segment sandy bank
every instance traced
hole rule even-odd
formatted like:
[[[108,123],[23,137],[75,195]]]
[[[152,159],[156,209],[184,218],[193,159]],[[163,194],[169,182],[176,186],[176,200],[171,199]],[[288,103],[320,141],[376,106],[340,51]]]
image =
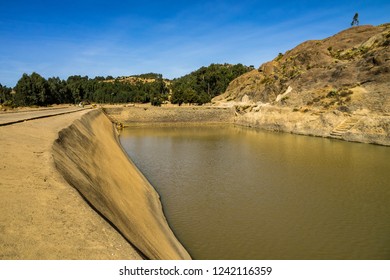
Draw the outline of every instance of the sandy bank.
[[[53,146],[53,153],[55,164],[68,183],[76,188],[81,194],[97,211],[114,225],[122,234],[128,240],[142,252],[149,259],[190,259],[189,255],[175,237],[168,225],[162,211],[162,207],[157,193],[136,167],[128,158],[120,146],[112,124],[106,116],[99,110],[95,110],[84,115],[70,126],[61,131],[58,138]]]
[[[77,191],[68,184],[59,173],[55,167],[52,155],[52,146],[60,131],[88,112],[82,111],[69,114],[0,127],[0,259],[142,259],[136,250],[107,222],[88,205],[84,201]]]

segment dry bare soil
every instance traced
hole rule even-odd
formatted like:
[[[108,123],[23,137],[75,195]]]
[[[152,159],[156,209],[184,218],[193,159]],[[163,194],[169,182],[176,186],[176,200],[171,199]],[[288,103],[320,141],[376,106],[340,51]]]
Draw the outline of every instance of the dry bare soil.
[[[140,255],[136,251],[112,226],[98,215],[81,197],[78,192],[67,183],[57,171],[54,165],[52,155],[52,144],[58,136],[58,132],[86,113],[85,111],[75,113],[0,127],[0,259],[141,259]]]

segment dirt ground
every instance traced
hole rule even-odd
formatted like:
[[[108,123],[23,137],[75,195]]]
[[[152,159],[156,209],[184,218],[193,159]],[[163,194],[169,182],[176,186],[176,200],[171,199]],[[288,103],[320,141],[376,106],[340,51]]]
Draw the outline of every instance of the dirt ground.
[[[92,209],[82,198],[77,191],[68,184],[57,171],[54,165],[52,155],[52,145],[60,130],[68,126],[76,119],[81,117],[86,111],[69,114],[0,127],[0,259],[4,260],[9,259],[142,259],[136,251],[115,229]]]

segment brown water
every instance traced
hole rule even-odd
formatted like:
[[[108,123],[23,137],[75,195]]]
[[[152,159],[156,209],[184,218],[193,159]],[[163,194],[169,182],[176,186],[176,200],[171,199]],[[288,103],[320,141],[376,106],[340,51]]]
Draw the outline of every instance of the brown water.
[[[334,140],[277,133],[263,132],[250,129],[231,126],[171,126],[165,127],[132,127],[122,132],[121,143],[132,159],[160,194],[166,216],[177,237],[195,259],[390,259],[390,148],[365,144],[351,143]]]

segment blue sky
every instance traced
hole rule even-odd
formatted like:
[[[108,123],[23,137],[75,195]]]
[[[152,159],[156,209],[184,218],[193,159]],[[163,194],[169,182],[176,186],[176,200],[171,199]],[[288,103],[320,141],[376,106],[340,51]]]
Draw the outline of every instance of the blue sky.
[[[46,78],[56,76],[65,79],[70,75],[107,76],[124,76],[152,72],[157,72],[168,78],[179,77],[199,68],[214,63],[240,63],[257,66],[309,39],[323,39],[349,27],[355,12],[359,13],[360,25],[369,24],[376,25],[390,21],[390,0],[322,1],[256,1],[252,0],[198,1],[129,1],[105,0],[54,1],[38,0],[32,1],[0,0],[0,83],[12,87],[24,73],[37,72]]]

